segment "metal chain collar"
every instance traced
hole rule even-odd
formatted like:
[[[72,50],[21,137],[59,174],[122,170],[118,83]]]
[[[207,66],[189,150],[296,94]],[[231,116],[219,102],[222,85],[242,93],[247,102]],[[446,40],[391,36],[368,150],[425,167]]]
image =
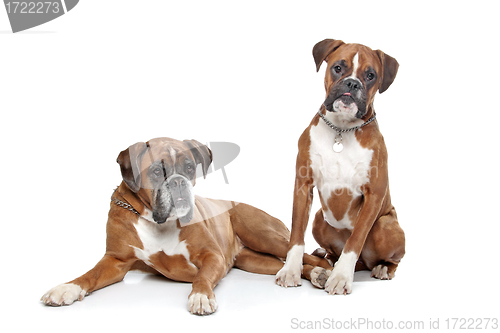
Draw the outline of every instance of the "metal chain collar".
[[[139,216],[140,216],[140,213],[133,208],[133,206],[112,196],[111,199],[117,206],[121,207],[130,211],[134,213]]]
[[[347,129],[343,129],[339,128],[332,123],[321,113],[321,109],[317,111],[319,115],[327,125],[338,133],[338,134],[356,130],[361,128],[367,125],[376,119],[376,114],[364,123],[358,126],[351,128]]]

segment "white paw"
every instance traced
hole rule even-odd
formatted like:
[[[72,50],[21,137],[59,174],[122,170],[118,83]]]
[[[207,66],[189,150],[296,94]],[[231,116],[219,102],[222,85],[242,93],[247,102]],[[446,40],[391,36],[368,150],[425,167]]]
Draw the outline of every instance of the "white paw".
[[[383,280],[389,280],[393,277],[388,274],[388,267],[384,265],[378,265],[372,269],[371,276],[372,277]]]
[[[304,252],[304,245],[294,245],[287,254],[286,262],[280,271],[276,275],[276,284],[283,287],[294,287],[301,286],[302,259]]]
[[[293,268],[288,267],[285,265],[276,275],[276,284],[277,284],[282,287],[294,287],[301,286],[301,271],[300,266]]]
[[[321,267],[315,267],[311,272],[311,283],[316,287],[322,289],[324,289],[327,280],[331,274],[331,271],[325,269]]]
[[[77,300],[81,301],[85,297],[86,291],[79,286],[71,283],[66,284],[62,284],[51,289],[46,294],[42,296],[41,301],[47,305],[55,306],[68,305],[72,304],[73,302]]]
[[[339,294],[337,295],[344,294],[342,295],[350,294],[352,291],[353,277],[348,276],[341,273],[335,272],[335,268],[332,273],[328,279],[325,285],[325,291],[331,294]]]
[[[190,296],[188,300],[188,309],[192,314],[201,315],[207,315],[211,314],[217,310],[218,306],[215,297],[211,298],[204,294],[197,293]]]
[[[335,264],[335,266],[332,272],[325,285],[325,291],[331,294],[342,294],[344,295],[352,293],[352,289],[354,274],[354,270],[357,258],[357,257],[353,252],[345,253],[343,252],[338,260]]]

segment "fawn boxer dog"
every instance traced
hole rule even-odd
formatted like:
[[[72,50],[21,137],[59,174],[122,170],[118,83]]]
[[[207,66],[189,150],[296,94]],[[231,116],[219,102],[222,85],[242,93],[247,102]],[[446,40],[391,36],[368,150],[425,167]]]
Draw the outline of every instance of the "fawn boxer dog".
[[[399,225],[394,207],[391,203],[388,181],[387,152],[383,137],[379,130],[373,105],[376,92],[384,93],[394,81],[399,65],[395,59],[379,50],[373,50],[361,44],[347,44],[340,40],[326,39],[316,44],[312,50],[317,72],[323,62],[328,63],[325,78],[326,99],[320,109],[299,139],[293,207],[291,237],[285,265],[276,276],[276,282],[282,286],[298,286],[301,282],[302,259],[304,250],[304,235],[308,222],[313,195],[313,188],[317,187],[322,208],[316,213],[312,229],[313,235],[321,248],[314,253],[326,257],[335,266],[325,285],[325,290],[331,294],[351,294],[355,270],[372,270],[372,277],[391,280],[405,252],[405,235]]]
[[[80,300],[93,291],[122,280],[128,271],[137,269],[147,272],[161,274],[170,279],[192,283],[192,291],[188,298],[188,309],[192,314],[204,315],[213,313],[218,308],[213,289],[233,266],[251,272],[265,274],[276,274],[283,266],[282,258],[286,258],[290,233],[282,222],[258,209],[242,203],[202,198],[194,195],[193,188],[196,178],[196,166],[201,163],[204,177],[213,158],[209,148],[194,140],[179,141],[167,138],[157,138],[145,143],[140,142],[119,153],[117,161],[120,166],[123,180],[112,196],[107,224],[106,253],[94,268],[79,278],[51,289],[41,299],[44,304],[56,306],[72,304],[75,300]],[[327,276],[324,268],[331,268],[327,260],[305,254],[303,276],[311,281],[316,287],[323,287]]]

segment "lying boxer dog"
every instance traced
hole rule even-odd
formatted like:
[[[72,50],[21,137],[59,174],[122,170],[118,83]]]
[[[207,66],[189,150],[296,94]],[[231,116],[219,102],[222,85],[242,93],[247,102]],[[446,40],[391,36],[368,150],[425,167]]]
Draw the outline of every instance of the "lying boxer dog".
[[[69,305],[96,290],[122,280],[127,272],[134,269],[161,274],[172,280],[192,282],[192,291],[188,298],[188,308],[191,313],[201,315],[211,314],[218,309],[213,289],[233,266],[251,272],[265,274],[276,274],[283,266],[282,258],[286,257],[290,233],[281,221],[252,206],[226,201],[206,199],[193,195],[197,165],[201,163],[204,177],[212,160],[211,150],[194,140],[179,141],[167,138],[157,138],[145,143],[138,143],[121,152],[116,160],[120,165],[123,181],[113,194],[107,224],[106,253],[93,269],[79,278],[51,289],[41,299],[43,303],[54,306]],[[331,268],[326,260],[314,256],[304,255],[304,277],[321,289],[326,281],[326,268]]]
[[[320,109],[299,139],[293,208],[291,237],[285,265],[276,276],[277,283],[282,286],[299,286],[301,281],[302,258],[304,250],[304,237],[313,196],[313,188],[317,186],[322,208],[316,213],[313,225],[313,236],[322,248],[313,253],[327,258],[335,265],[325,285],[325,290],[331,294],[351,294],[355,270],[371,270],[373,277],[380,279],[392,279],[397,267],[405,252],[405,239],[403,230],[399,226],[395,210],[391,202],[388,183],[387,152],[383,137],[379,130],[373,105],[376,92],[382,93],[387,90],[395,78],[399,66],[396,60],[379,50],[373,50],[360,44],[346,44],[340,40],[326,39],[316,44],[312,50],[317,72],[324,60],[327,64],[325,80],[326,98]]]

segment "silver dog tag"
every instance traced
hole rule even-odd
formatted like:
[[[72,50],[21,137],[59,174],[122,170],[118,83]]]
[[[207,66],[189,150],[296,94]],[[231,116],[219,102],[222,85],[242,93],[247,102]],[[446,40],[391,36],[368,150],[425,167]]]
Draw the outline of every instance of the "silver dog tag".
[[[337,132],[337,134],[334,141],[335,141],[333,145],[333,151],[337,153],[339,153],[343,151],[342,136],[340,132]]]
[[[333,151],[337,153],[339,153],[343,151],[343,144],[340,142],[335,142],[333,145]]]

